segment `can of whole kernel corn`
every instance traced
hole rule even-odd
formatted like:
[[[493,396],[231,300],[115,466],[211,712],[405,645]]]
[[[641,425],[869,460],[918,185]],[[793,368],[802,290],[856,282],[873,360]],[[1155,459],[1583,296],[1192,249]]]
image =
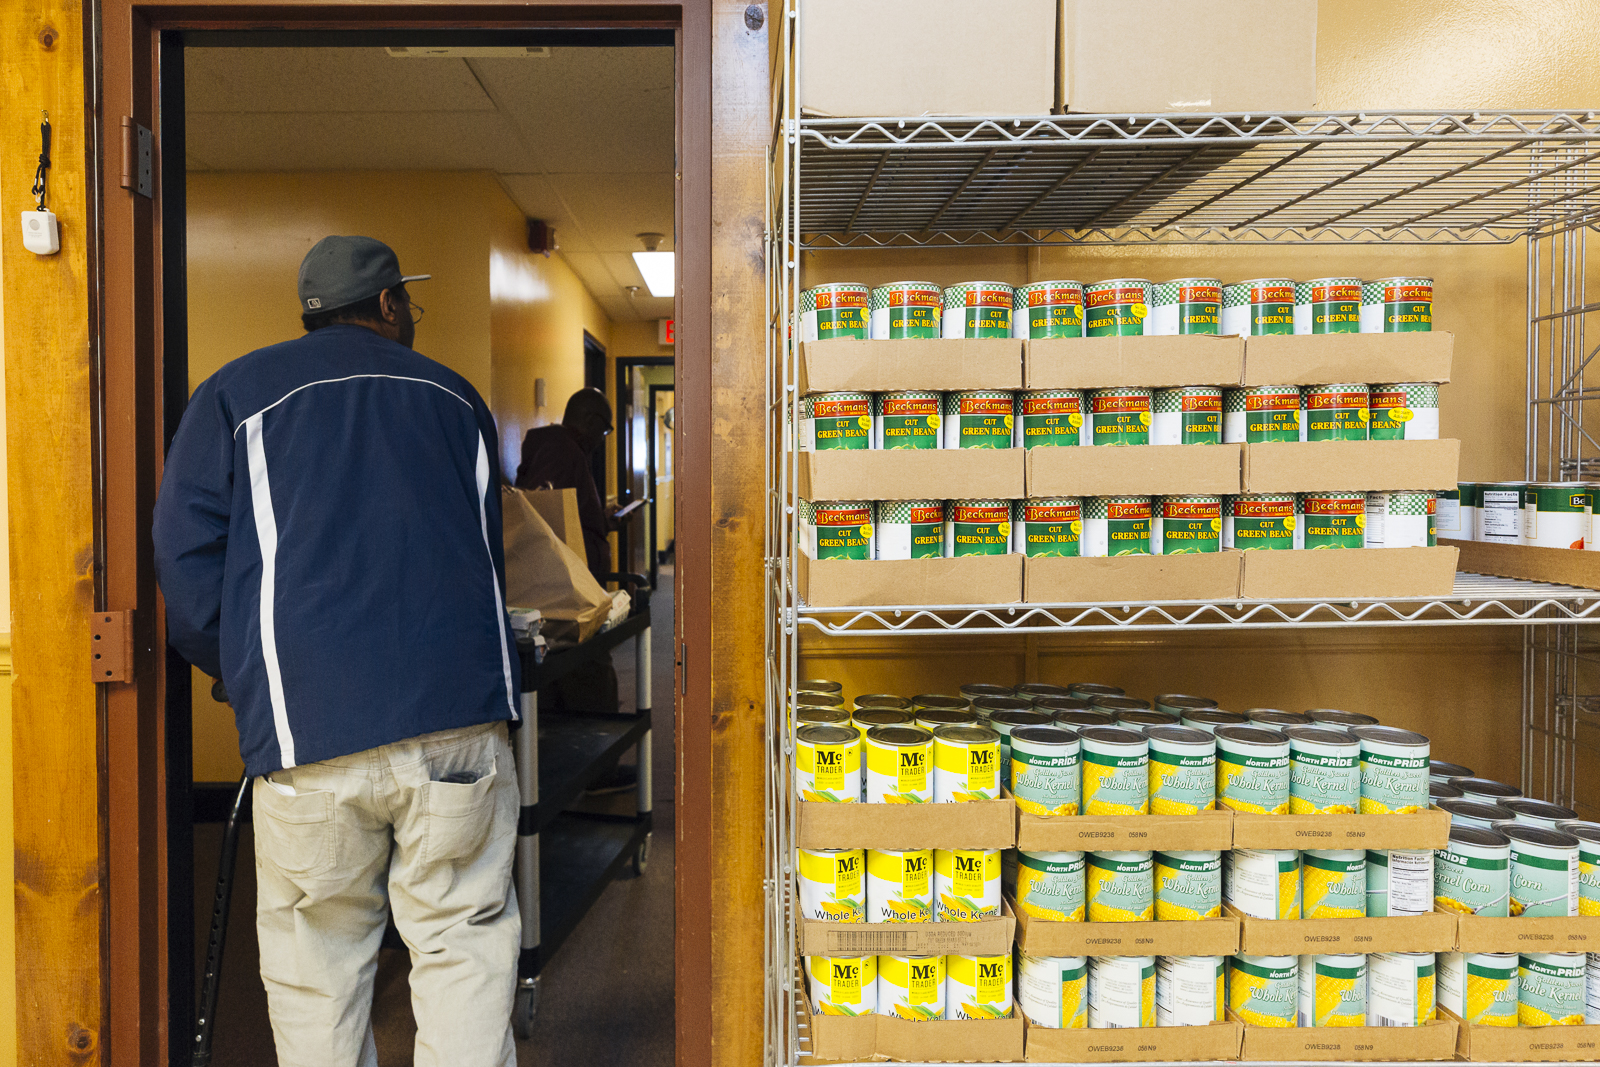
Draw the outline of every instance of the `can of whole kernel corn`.
[[[1302,955],[1299,960],[1299,1002],[1298,1025],[1302,1027],[1360,1027],[1366,1025],[1367,962],[1364,954]]]
[[[868,803],[927,803],[933,800],[933,776],[932,755],[934,739],[931,732],[919,726],[878,726],[868,730],[865,737],[866,790]]]
[[[1433,953],[1388,952],[1369,954],[1368,962],[1367,1026],[1405,1027],[1422,1026],[1436,1017],[1435,970],[1435,957]]]
[[[941,558],[945,555],[944,540],[946,525],[945,502],[941,500],[885,500],[876,505],[875,558],[882,560]]]
[[[1462,789],[1465,799],[1500,805],[1506,799],[1523,797],[1521,790],[1500,782],[1477,777],[1450,778],[1450,783]]]
[[[1057,280],[1034,283],[1014,289],[1012,319],[1013,336],[1024,339],[1082,338],[1084,323],[1084,287],[1079,281]]]
[[[867,286],[853,283],[837,283],[803,290],[800,295],[800,340],[804,342],[839,338],[868,339],[868,311],[870,292]]]
[[[1527,952],[1520,954],[1518,980],[1518,1026],[1535,1027],[1562,1025],[1582,1025],[1586,1017],[1586,956],[1581,953],[1562,953]]]
[[[1447,1008],[1465,1023],[1480,1026],[1516,1027],[1518,1020],[1518,979],[1519,959],[1516,953],[1449,952],[1436,954],[1436,987],[1439,1004]]]
[[[935,922],[971,922],[1001,914],[1001,854],[999,849],[942,849],[934,851]]]
[[[1030,917],[1050,921],[1079,922],[1084,920],[1086,912],[1086,858],[1084,852],[1034,852],[1018,851],[1014,899],[1018,907]]]
[[[870,300],[869,336],[874,339],[927,339],[941,337],[942,288],[932,282],[898,282],[872,289]]]
[[[1087,957],[1033,957],[1019,951],[1017,955],[1016,999],[1030,1026],[1052,1029],[1073,1029],[1086,1028],[1088,1024]]]
[[[1360,742],[1343,731],[1307,726],[1293,726],[1283,730],[1290,747],[1290,812],[1294,814],[1353,814],[1358,812],[1361,786]]]
[[[1496,828],[1510,841],[1510,913],[1511,917],[1578,916],[1580,898],[1579,841],[1569,833],[1513,824]]]
[[[1154,855],[1154,878],[1155,918],[1159,921],[1190,921],[1221,917],[1222,879],[1222,861],[1220,851],[1157,851]]]
[[[1369,421],[1369,390],[1367,385],[1359,383],[1324,384],[1302,388],[1302,438],[1308,441],[1363,441],[1368,439]]]
[[[1223,295],[1220,332],[1226,335],[1250,336],[1273,335],[1291,335],[1294,331],[1295,309],[1295,284],[1291,279],[1265,278],[1227,284],[1223,288]]]
[[[1013,446],[1014,426],[1014,393],[987,389],[944,393],[941,429],[944,448],[1009,448]]]
[[[1433,293],[1433,279],[1424,277],[1393,277],[1362,282],[1361,333],[1402,332],[1431,332]]]
[[[1145,279],[1122,278],[1091,283],[1084,285],[1085,323],[1084,334],[1088,337],[1115,336],[1138,336],[1144,334],[1152,283]]]
[[[1355,333],[1360,331],[1362,284],[1360,279],[1351,277],[1329,277],[1296,283],[1294,330],[1295,335]]]
[[[1363,918],[1366,914],[1366,873],[1367,867],[1365,850],[1306,850],[1302,856],[1302,917],[1308,919],[1331,918]]]
[[[801,514],[800,535],[802,548],[814,559],[870,560],[874,558],[873,528],[874,504],[870,501],[812,501],[800,499]]]
[[[831,802],[855,802],[861,793],[862,773],[862,734],[853,725],[812,723],[799,726],[795,732],[796,764],[796,790],[801,800]]]
[[[1368,850],[1367,855],[1367,917],[1415,916],[1433,911],[1434,873],[1434,852],[1430,850]]]
[[[950,1020],[993,1019],[1008,1018],[1013,1012],[1012,955],[1007,952],[995,955],[964,955],[952,954],[946,957],[947,977],[945,1019]]]
[[[1384,726],[1357,727],[1352,733],[1360,743],[1362,787],[1360,810],[1361,814],[1409,814],[1424,811],[1428,808],[1429,764],[1429,740],[1421,734]]]
[[[863,923],[866,915],[865,868],[865,854],[863,849],[802,849],[798,850],[798,880],[801,911],[806,919],[847,923]]]
[[[1220,310],[1222,298],[1222,285],[1219,278],[1184,278],[1155,284],[1150,287],[1149,315],[1145,324],[1145,335],[1218,334],[1220,329]]]
[[[1246,916],[1264,919],[1299,919],[1301,912],[1301,876],[1298,852],[1293,850],[1236,848],[1225,854],[1224,871],[1224,898]]]
[[[872,923],[920,923],[933,921],[933,852],[928,849],[870,849],[866,854],[867,874],[866,892],[867,904],[867,922]]]
[[[1153,506],[1152,550],[1158,554],[1214,553],[1220,550],[1222,522],[1222,497],[1212,495],[1175,495],[1162,497]]]
[[[1495,829],[1502,824],[1515,824],[1515,813],[1502,805],[1466,798],[1463,794],[1449,799],[1437,801],[1435,805],[1449,814],[1451,826],[1465,826],[1486,829]],[[1445,784],[1459,794],[1463,793],[1459,787]],[[1430,782],[1430,794],[1439,785],[1435,782]]]
[[[907,955],[879,955],[878,960],[878,1014],[889,1015],[916,1022],[941,1021],[945,1016],[947,958],[942,955],[915,956]]]
[[[1048,724],[1014,727],[1010,736],[1010,788],[1019,810],[1038,815],[1070,816],[1079,814],[1082,789],[1082,739],[1072,731]]]
[[[1009,789],[1012,783],[1012,750],[1010,734],[1018,727],[1050,726],[1053,721],[1048,714],[1038,711],[1031,703],[1022,698],[1005,698],[1005,706],[989,710],[987,724],[1000,735],[1000,771],[1002,783]]]
[[[1115,727],[1089,727],[1079,731],[1082,747],[1082,813],[1088,815],[1127,815],[1148,813],[1148,740],[1140,733]]]
[[[1580,882],[1579,915],[1600,915],[1600,824],[1580,821],[1570,821],[1560,825],[1559,829],[1579,839],[1579,862]]]
[[[1254,727],[1233,726],[1216,729],[1218,798],[1219,806],[1242,812],[1261,814],[1286,814],[1289,810],[1290,780],[1289,740],[1280,734]]]
[[[934,801],[938,803],[963,802],[998,799],[1001,791],[1000,772],[1000,735],[990,727],[979,725],[946,725],[934,730],[933,762],[934,770]]]
[[[1226,1009],[1226,956],[1163,956],[1157,958],[1156,983],[1156,1013],[1158,1026],[1192,1026],[1224,1021]]]
[[[1155,958],[1151,956],[1127,956],[1123,957],[1089,957],[1089,1028],[1147,1028],[1156,1026],[1155,997]]]
[[[872,448],[891,450],[916,449],[936,449],[941,447],[941,417],[942,393],[922,390],[904,390],[877,394],[874,418]]]
[[[1447,846],[1434,852],[1434,910],[1447,911],[1459,914],[1505,917],[1509,915],[1511,845],[1508,837],[1498,831],[1484,827],[1451,825]]]
[[[1011,531],[1011,503],[1008,499],[990,499],[950,500],[946,505],[945,549],[947,558],[980,555],[1004,555],[1010,553]]]
[[[1560,805],[1523,798],[1515,798],[1504,801],[1502,805],[1514,813],[1515,824],[1537,827],[1549,830],[1564,830],[1563,824],[1577,821],[1577,814],[1575,810]]]
[[[1269,1027],[1292,1027],[1297,1023],[1299,1001],[1298,958],[1294,956],[1260,956],[1239,954],[1231,958],[1230,965],[1228,1007],[1240,1020],[1249,1025]]]
[[[1082,518],[1082,499],[1077,497],[1036,497],[1016,500],[1013,504],[1012,529],[1013,541],[1012,552],[1032,557],[1075,557],[1079,555],[1083,525]]]
[[[878,956],[807,956],[806,963],[813,1013],[819,1015],[860,1016],[873,1014],[877,1009],[877,972]]]
[[[1148,741],[1149,767],[1149,807],[1152,814],[1193,814],[1216,808],[1216,742],[1214,736],[1202,730],[1178,726],[1161,725],[1143,728]]]
[[[947,339],[985,338],[1009,338],[1012,334],[1013,287],[1005,283],[990,281],[976,281],[948,287],[943,292],[942,336]]]
[[[1151,921],[1154,917],[1153,872],[1153,853],[1146,851],[1089,852],[1086,862],[1086,914],[1089,922],[1114,922]]]
[[[1054,389],[1023,391],[1017,395],[1015,417],[1019,431],[1015,445],[1026,448],[1046,446],[1077,446],[1091,443],[1086,414],[1084,393],[1077,390]]]
[[[1153,389],[1149,443],[1154,445],[1215,444],[1222,442],[1222,388],[1210,386],[1185,386]]]

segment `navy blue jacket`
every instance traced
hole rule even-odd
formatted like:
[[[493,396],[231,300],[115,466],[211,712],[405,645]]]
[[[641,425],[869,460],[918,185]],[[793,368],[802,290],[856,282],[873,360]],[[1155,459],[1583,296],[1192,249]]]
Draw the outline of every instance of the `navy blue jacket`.
[[[516,718],[520,666],[505,610],[499,467],[493,418],[476,390],[455,372],[361,326],[336,324],[230,362],[195,390],[169,452],[155,513],[154,540],[158,578],[165,600],[169,642],[201,671],[223,679],[234,709],[247,772],[255,776],[445,729]]]

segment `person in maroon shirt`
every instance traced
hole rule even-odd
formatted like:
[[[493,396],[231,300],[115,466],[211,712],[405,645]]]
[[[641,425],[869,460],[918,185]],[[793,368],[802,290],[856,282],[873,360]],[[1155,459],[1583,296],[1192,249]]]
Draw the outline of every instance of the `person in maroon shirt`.
[[[613,570],[608,535],[612,526],[592,474],[591,457],[613,430],[613,420],[605,393],[592,387],[580,390],[568,400],[561,423],[532,429],[525,436],[515,486],[524,489],[576,489],[578,509],[589,569],[604,584],[603,576]]]

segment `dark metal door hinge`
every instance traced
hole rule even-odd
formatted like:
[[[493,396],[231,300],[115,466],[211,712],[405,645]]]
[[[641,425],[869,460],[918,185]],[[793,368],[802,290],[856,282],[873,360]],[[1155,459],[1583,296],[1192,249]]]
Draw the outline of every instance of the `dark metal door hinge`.
[[[153,133],[130,117],[122,117],[122,149],[121,186],[147,198],[153,198]]]
[[[133,646],[133,611],[100,611],[90,615],[92,678],[97,683],[129,682],[133,680],[134,657]]]

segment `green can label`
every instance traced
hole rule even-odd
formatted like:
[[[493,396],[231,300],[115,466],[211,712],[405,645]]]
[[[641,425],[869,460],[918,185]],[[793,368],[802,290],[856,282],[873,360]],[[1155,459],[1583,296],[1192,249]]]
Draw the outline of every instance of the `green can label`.
[[[1212,387],[1181,387],[1155,390],[1153,394],[1151,444],[1214,444],[1222,442],[1222,390]]]
[[[1225,739],[1219,737],[1217,751],[1218,799],[1222,806],[1238,811],[1259,814],[1286,814],[1289,808],[1290,774],[1289,757],[1286,751],[1276,751],[1274,746],[1233,749]]]
[[[1304,548],[1311,549],[1362,548],[1364,540],[1366,499],[1364,493],[1303,493],[1301,499],[1304,528]]]
[[[1510,881],[1510,911],[1512,916],[1567,916],[1573,912],[1578,886],[1576,848],[1571,858],[1545,855],[1523,850],[1528,847],[1515,840],[1511,843]]]
[[[1368,750],[1364,744],[1361,756],[1361,814],[1407,814],[1425,811],[1429,806],[1429,755],[1425,746],[1414,756]]]
[[[1145,852],[1141,858],[1129,860],[1118,859],[1106,854],[1091,852],[1087,858],[1087,919],[1092,922],[1149,921],[1153,914],[1153,857]]]
[[[1092,534],[1098,536],[1097,529],[1103,529],[1103,545],[1094,546],[1104,551],[1090,551],[1080,554],[1115,556],[1139,554],[1149,554],[1152,513],[1150,497],[1095,497],[1086,499],[1083,508],[1085,523],[1084,541],[1090,540]]]
[[[952,392],[944,395],[944,448],[1009,448],[1013,445],[1014,399],[1010,392]]]
[[[1177,920],[1190,921],[1222,917],[1221,900],[1222,863],[1220,853],[1211,853],[1200,856],[1187,856],[1166,852],[1156,852],[1154,858],[1155,887],[1155,916],[1158,921]]]
[[[1369,428],[1369,390],[1363,385],[1330,385],[1307,387],[1304,391],[1304,417],[1306,421],[1306,440],[1311,441],[1367,440]]]
[[[1518,979],[1518,1026],[1533,1027],[1556,1025],[1581,1025],[1585,1020],[1586,960],[1585,954],[1572,954],[1567,960],[1552,952],[1542,959],[1529,954],[1520,956]]]
[[[1294,496],[1286,494],[1242,496],[1233,499],[1233,547],[1242,550],[1289,550],[1294,548],[1294,533],[1297,522]]]
[[[1374,386],[1370,395],[1370,407],[1369,438],[1373,440],[1402,440],[1406,438],[1406,424],[1414,420],[1420,412],[1433,411],[1435,421],[1439,401],[1437,385],[1432,383],[1409,383],[1405,384]]]
[[[959,323],[960,333],[956,334],[954,328],[945,329],[946,335],[968,338],[1011,338],[1012,332],[1013,288],[998,282],[975,282],[950,287],[944,290],[943,300],[946,317]]]
[[[1066,750],[1066,746],[1058,746],[1063,750],[1048,754],[1010,748],[1010,787],[1022,810],[1041,815],[1077,815],[1081,793],[1081,769],[1080,754],[1077,749]]]
[[[1013,323],[1024,323],[1027,331],[1021,335],[1031,339],[1068,338],[1081,338],[1084,331],[1084,292],[1081,283],[1067,281],[1039,283],[1017,288],[1013,303]]]
[[[1362,287],[1362,332],[1431,332],[1433,293],[1433,281],[1427,278],[1392,278],[1365,282]]]
[[[899,283],[874,289],[871,294],[872,336],[889,339],[941,338],[942,290],[931,283]]]
[[[1290,767],[1290,812],[1296,814],[1354,814],[1358,811],[1361,783],[1358,753],[1353,750],[1348,754],[1312,751],[1300,747],[1291,738]]]
[[[1146,388],[1122,387],[1092,391],[1089,398],[1093,445],[1148,445],[1151,420],[1152,391]]]
[[[954,556],[1003,555],[1010,552],[1010,502],[1005,500],[956,500],[949,504],[950,519],[947,535]]]
[[[1221,498],[1210,496],[1173,496],[1162,499],[1159,505],[1162,522],[1162,554],[1214,553],[1220,551],[1222,512]]]
[[[879,394],[877,400],[880,431],[880,447],[884,449],[937,449],[940,445],[940,430],[942,423],[940,411],[942,395],[935,392],[894,392]]]
[[[872,397],[864,393],[832,393],[807,397],[804,402],[803,418],[809,421],[808,441],[815,450],[867,450],[870,446],[872,419]]]
[[[802,519],[814,534],[815,540],[813,558],[865,560],[873,558],[873,505],[869,502],[813,502],[801,500]]]
[[[1158,740],[1151,740],[1148,757],[1150,809],[1152,814],[1195,814],[1215,807],[1216,761],[1215,751],[1203,752],[1175,749],[1168,749]]]
[[[1082,853],[1069,853],[1066,860],[1046,858],[1049,854],[1019,852],[1017,856],[1017,903],[1029,916],[1054,921],[1083,921],[1085,908],[1085,860]]]
[[[1080,444],[1082,428],[1085,420],[1083,394],[1070,390],[1040,390],[1021,393],[1018,399],[1018,414],[1022,428],[1022,443],[1025,448],[1044,446],[1076,446]]]
[[[1120,279],[1085,285],[1084,296],[1086,323],[1085,332],[1088,337],[1117,336],[1139,336],[1145,334],[1144,323],[1148,313],[1150,282],[1136,279]]]
[[[1252,443],[1299,441],[1300,395],[1298,388],[1282,388],[1246,390],[1244,398],[1245,442]]]
[[[1218,334],[1220,330],[1220,316],[1222,289],[1220,282],[1214,279],[1182,279],[1151,286],[1151,311],[1147,331],[1163,335]]]
[[[869,293],[865,285],[839,284],[806,290],[801,293],[800,306],[803,321],[809,321],[808,316],[815,320],[814,335],[817,340],[846,338],[867,340]]]
[[[1360,280],[1355,278],[1330,278],[1297,285],[1297,303],[1309,304],[1311,311],[1310,332],[1315,335],[1360,332],[1362,289]],[[1299,299],[1302,294],[1308,299]]]
[[[884,501],[877,504],[878,520],[877,534],[881,545],[893,537],[909,538],[909,556],[902,556],[897,553],[890,558],[909,558],[913,559],[938,558],[944,555],[945,520],[943,503],[935,501]],[[907,527],[903,535],[896,527]]]
[[[1014,522],[1023,534],[1023,552],[1030,557],[1079,557],[1082,528],[1081,502],[1077,498],[1021,499],[1016,502]]]
[[[1486,857],[1470,855],[1448,847],[1434,852],[1434,899],[1436,908],[1457,913],[1506,918],[1509,914],[1510,873],[1508,856]]]
[[[1246,333],[1250,336],[1293,335],[1295,289],[1293,281],[1285,279],[1260,279],[1223,286],[1223,305],[1224,333]],[[1228,326],[1238,323],[1241,328],[1231,330]],[[1247,317],[1247,323],[1239,322],[1240,317]]]

